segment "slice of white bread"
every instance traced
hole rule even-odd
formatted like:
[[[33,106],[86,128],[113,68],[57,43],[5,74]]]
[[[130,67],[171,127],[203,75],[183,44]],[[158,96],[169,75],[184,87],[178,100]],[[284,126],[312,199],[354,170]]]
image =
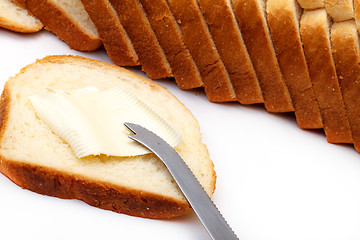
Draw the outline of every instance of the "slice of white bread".
[[[205,92],[210,102],[222,102],[235,101],[236,97],[229,75],[221,59],[214,43],[211,37],[210,32],[196,0],[168,0],[169,6],[181,28],[185,45],[187,46],[199,69],[204,84]]]
[[[331,50],[330,33],[331,23],[329,18],[325,9],[304,11],[301,20],[300,29],[302,41],[310,75],[313,85],[314,90],[319,106],[324,126],[324,129],[328,142],[333,143],[352,143],[352,139],[350,127],[347,117],[344,103],[337,76],[334,62]]]
[[[106,50],[106,51],[113,63],[119,66],[134,66],[139,65],[139,61],[138,57],[128,36],[122,25],[116,12],[108,0],[81,0],[82,3],[90,18],[95,25]]]
[[[325,4],[325,7],[328,13],[335,22],[339,22],[354,19],[354,13],[353,0],[324,0]]]
[[[45,28],[54,33],[60,39],[66,43],[70,48],[81,51],[92,51],[102,46],[102,44],[96,28],[94,24],[90,19],[80,0],[26,0],[26,8],[35,16],[40,19],[45,26]]]
[[[257,75],[261,88],[265,102],[266,109],[270,112],[289,112],[294,111],[290,95],[281,73],[267,23],[266,17],[265,0],[232,0],[235,15],[238,21],[244,41]]]
[[[164,52],[159,43],[146,15],[146,14],[139,0],[110,0],[110,2],[118,14],[120,21],[127,33],[139,58],[143,70],[150,79],[159,79],[173,76],[171,69]]]
[[[186,107],[164,88],[125,69],[94,60],[71,56],[50,56],[36,62],[21,70],[19,74],[9,79],[5,86],[1,99],[0,124],[0,171],[11,180],[23,188],[42,194],[68,199],[78,199],[97,207],[131,215],[148,218],[168,218],[186,214],[192,211],[189,205],[164,165],[154,154],[150,154],[134,157],[106,157],[105,155],[76,158],[69,145],[51,131],[36,115],[28,97],[45,91],[45,87],[68,90],[79,89],[89,86],[93,86],[101,90],[119,87],[139,96],[172,124],[181,133],[183,140],[175,149],[188,165],[210,196],[214,191],[216,178],[212,162],[209,157],[206,146],[201,143],[201,135],[198,123]]]
[[[0,0],[0,27],[2,27],[12,31],[26,33],[31,33],[40,31],[43,27],[43,26],[39,19],[29,14],[29,12],[11,0]]]
[[[301,15],[301,8],[295,0],[268,0],[267,3],[268,23],[275,48],[280,68],[289,91],[295,110],[296,119],[299,127],[303,129],[314,129],[323,127],[321,116],[310,78],[306,61],[300,37],[299,23]]]
[[[352,133],[353,141],[356,150],[360,153],[360,97],[360,66],[359,68],[360,56],[359,37],[357,31],[355,22],[352,20],[339,23],[334,23],[331,30],[331,40],[334,59],[341,89]]]
[[[325,3],[324,0],[297,0],[301,7],[305,9],[316,9],[325,7]]]
[[[217,48],[219,54],[227,70],[238,101],[243,104],[248,104],[263,103],[264,101],[260,86],[254,69],[248,53],[242,38],[240,30],[232,10],[231,2],[228,0],[198,0],[199,5],[207,23],[213,40]]]
[[[183,42],[183,38],[181,30],[168,5],[166,0],[141,0],[141,3],[146,13],[150,23],[163,50],[171,67],[173,74],[178,86],[182,89],[191,89],[201,87],[204,85],[199,71],[196,64],[189,51]]]

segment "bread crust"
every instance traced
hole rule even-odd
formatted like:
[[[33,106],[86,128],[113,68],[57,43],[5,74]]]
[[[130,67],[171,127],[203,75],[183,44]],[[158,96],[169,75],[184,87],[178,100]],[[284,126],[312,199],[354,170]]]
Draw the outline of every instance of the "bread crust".
[[[115,11],[112,7],[108,0],[81,0],[82,3],[89,16],[95,25],[106,50],[106,51],[113,63],[119,66],[136,66],[140,64],[138,57],[127,34],[122,26],[118,17]]]
[[[201,10],[204,16],[219,54],[224,65],[229,74],[232,85],[238,101],[243,104],[248,104],[263,103],[264,101],[258,80],[243,40],[236,20],[232,11],[231,5],[228,0],[198,0]]]
[[[296,9],[297,3],[295,0],[270,0],[267,2],[268,22],[276,51],[280,68],[292,99],[295,110],[296,119],[299,127],[303,129],[315,129],[323,127],[322,121],[318,105],[310,78],[300,38],[299,27]]]
[[[188,48],[197,65],[204,83],[204,89],[210,102],[223,102],[234,101],[237,99],[231,83],[229,76],[212,39],[207,25],[196,0],[169,0],[168,3],[177,21],[180,25],[183,33],[183,37],[185,44]]]
[[[201,87],[204,85],[195,62],[183,41],[182,33],[179,26],[171,12],[166,0],[141,0],[142,5],[159,42],[164,51],[177,84],[182,89],[191,89]]]
[[[105,183],[97,182],[82,177],[48,168],[36,166],[6,159],[0,155],[1,162],[0,167],[0,171],[13,182],[21,187],[37,193],[64,199],[76,199],[81,200],[92,206],[97,207],[102,209],[139,217],[157,219],[161,219],[172,218],[193,212],[189,204],[146,192],[123,188]]]
[[[112,211],[145,218],[170,218],[187,214],[192,212],[190,205],[185,201],[179,200],[161,195],[120,186],[90,178],[80,175],[58,170],[48,167],[23,162],[21,159],[10,159],[0,153],[0,171],[8,178],[21,187],[42,194],[68,199],[79,199],[93,206]],[[163,87],[149,80],[142,78],[131,72],[125,69],[119,68],[107,63],[81,57],[77,56],[49,56],[22,69],[14,78],[24,73],[35,65],[49,63],[69,63],[84,64],[87,66],[91,64],[91,68],[98,67],[107,71],[112,71],[132,79],[137,83],[146,85],[155,91],[159,91],[168,98],[176,98]],[[4,141],[4,134],[8,127],[12,96],[10,90],[12,83],[10,79],[5,85],[0,102],[0,142]],[[211,161],[211,180],[209,183],[210,196],[215,189],[216,175]],[[190,113],[188,109],[185,110]]]
[[[353,1],[354,7],[353,5],[354,9],[354,17],[356,24],[359,35],[360,33],[360,0],[355,0]]]
[[[360,69],[359,65],[360,59],[360,54],[359,39],[354,21],[346,21],[348,22],[335,23],[331,30],[331,40],[336,69],[347,113],[348,118],[350,125],[355,149],[360,153],[360,112],[359,108],[360,102]]]
[[[44,24],[46,29],[47,29],[54,33],[57,37],[63,41],[71,48],[75,50],[84,51],[93,51],[99,48],[102,44],[100,38],[91,36],[82,29],[77,23],[73,22],[71,17],[65,12],[61,9],[56,6],[51,0],[26,0],[26,8]]]
[[[127,33],[132,43],[139,58],[143,70],[150,79],[159,79],[173,76],[171,69],[164,52],[160,45],[141,5],[138,0],[110,0],[110,2],[118,14],[120,21]]]
[[[352,143],[352,139],[350,127],[347,117],[344,103],[336,74],[335,64],[332,56],[330,40],[330,23],[325,9],[320,9],[318,10],[306,11],[303,15],[301,21],[301,35],[310,75],[314,87],[314,91],[319,104],[320,111],[323,119],[324,129],[328,142],[333,143]]]
[[[248,51],[260,84],[265,102],[265,106],[268,112],[290,112],[294,111],[290,95],[281,73],[277,60],[275,50],[273,46],[264,11],[259,4],[259,0],[232,0],[235,15],[238,21],[246,47]]]

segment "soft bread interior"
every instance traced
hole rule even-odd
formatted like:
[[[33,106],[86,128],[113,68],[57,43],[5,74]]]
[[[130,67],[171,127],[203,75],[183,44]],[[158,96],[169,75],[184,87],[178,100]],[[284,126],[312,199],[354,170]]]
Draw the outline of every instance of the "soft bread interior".
[[[135,157],[115,157],[97,156],[87,157],[82,159],[76,158],[69,145],[57,136],[42,122],[38,119],[28,98],[32,95],[44,92],[44,87],[69,90],[82,88],[88,86],[95,86],[101,90],[120,87],[139,95],[150,104],[178,130],[183,137],[183,141],[176,147],[177,151],[190,167],[209,195],[214,191],[215,175],[212,162],[209,158],[206,147],[201,142],[201,136],[198,123],[187,109],[173,96],[165,89],[132,73],[120,68],[86,59],[70,57],[49,57],[26,68],[19,74],[8,81],[4,89],[10,93],[9,108],[7,122],[4,124],[0,146],[0,155],[5,159],[24,162],[36,166],[43,166],[63,172],[72,174],[81,178],[112,184],[140,191],[148,192],[168,198],[185,202],[185,199],[169,173],[160,160],[151,154]]]
[[[74,23],[75,22],[89,34],[94,38],[98,37],[98,32],[94,24],[85,10],[80,0],[50,0],[52,1],[64,10],[70,17],[74,19]]]
[[[39,31],[43,27],[41,22],[36,18],[29,14],[29,12],[25,9],[19,6],[12,1],[10,0],[0,0],[0,22],[2,22],[5,28],[7,26],[14,30],[17,28],[23,29],[23,31],[27,29],[31,32],[34,31]]]
[[[323,8],[325,5],[324,0],[298,0],[299,5],[300,4],[302,8],[307,9],[314,9]]]
[[[335,0],[324,0],[325,4],[325,7],[328,13],[335,22],[340,22],[352,19],[354,18],[354,13],[353,0],[341,0],[343,1]]]

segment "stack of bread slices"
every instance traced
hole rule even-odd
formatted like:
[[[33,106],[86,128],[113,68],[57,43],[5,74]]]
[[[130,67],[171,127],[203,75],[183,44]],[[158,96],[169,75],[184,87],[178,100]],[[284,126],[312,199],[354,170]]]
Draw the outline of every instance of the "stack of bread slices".
[[[294,112],[299,127],[303,129],[324,129],[329,143],[353,143],[357,151],[360,151],[360,81],[360,55],[358,30],[360,30],[360,0],[165,0],[13,0],[20,6],[26,9],[41,21],[44,26],[68,44],[70,48],[82,51],[92,51],[103,45],[114,64],[121,66],[141,66],[146,75],[151,79],[174,78],[181,89],[190,89],[203,87],[209,100],[213,102],[224,102],[237,101],[243,104],[254,104],[263,103],[267,111],[273,113]]]

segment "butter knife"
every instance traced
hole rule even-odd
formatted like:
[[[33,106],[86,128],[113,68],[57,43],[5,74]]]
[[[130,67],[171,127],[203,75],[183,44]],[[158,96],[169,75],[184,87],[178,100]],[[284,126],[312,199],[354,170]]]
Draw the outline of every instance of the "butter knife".
[[[174,149],[165,141],[154,133],[139,125],[131,123],[124,123],[125,126],[135,134],[128,137],[146,147],[156,155],[165,165],[169,171],[203,225],[213,240],[229,240],[238,239],[233,231],[221,214],[190,169]]]

